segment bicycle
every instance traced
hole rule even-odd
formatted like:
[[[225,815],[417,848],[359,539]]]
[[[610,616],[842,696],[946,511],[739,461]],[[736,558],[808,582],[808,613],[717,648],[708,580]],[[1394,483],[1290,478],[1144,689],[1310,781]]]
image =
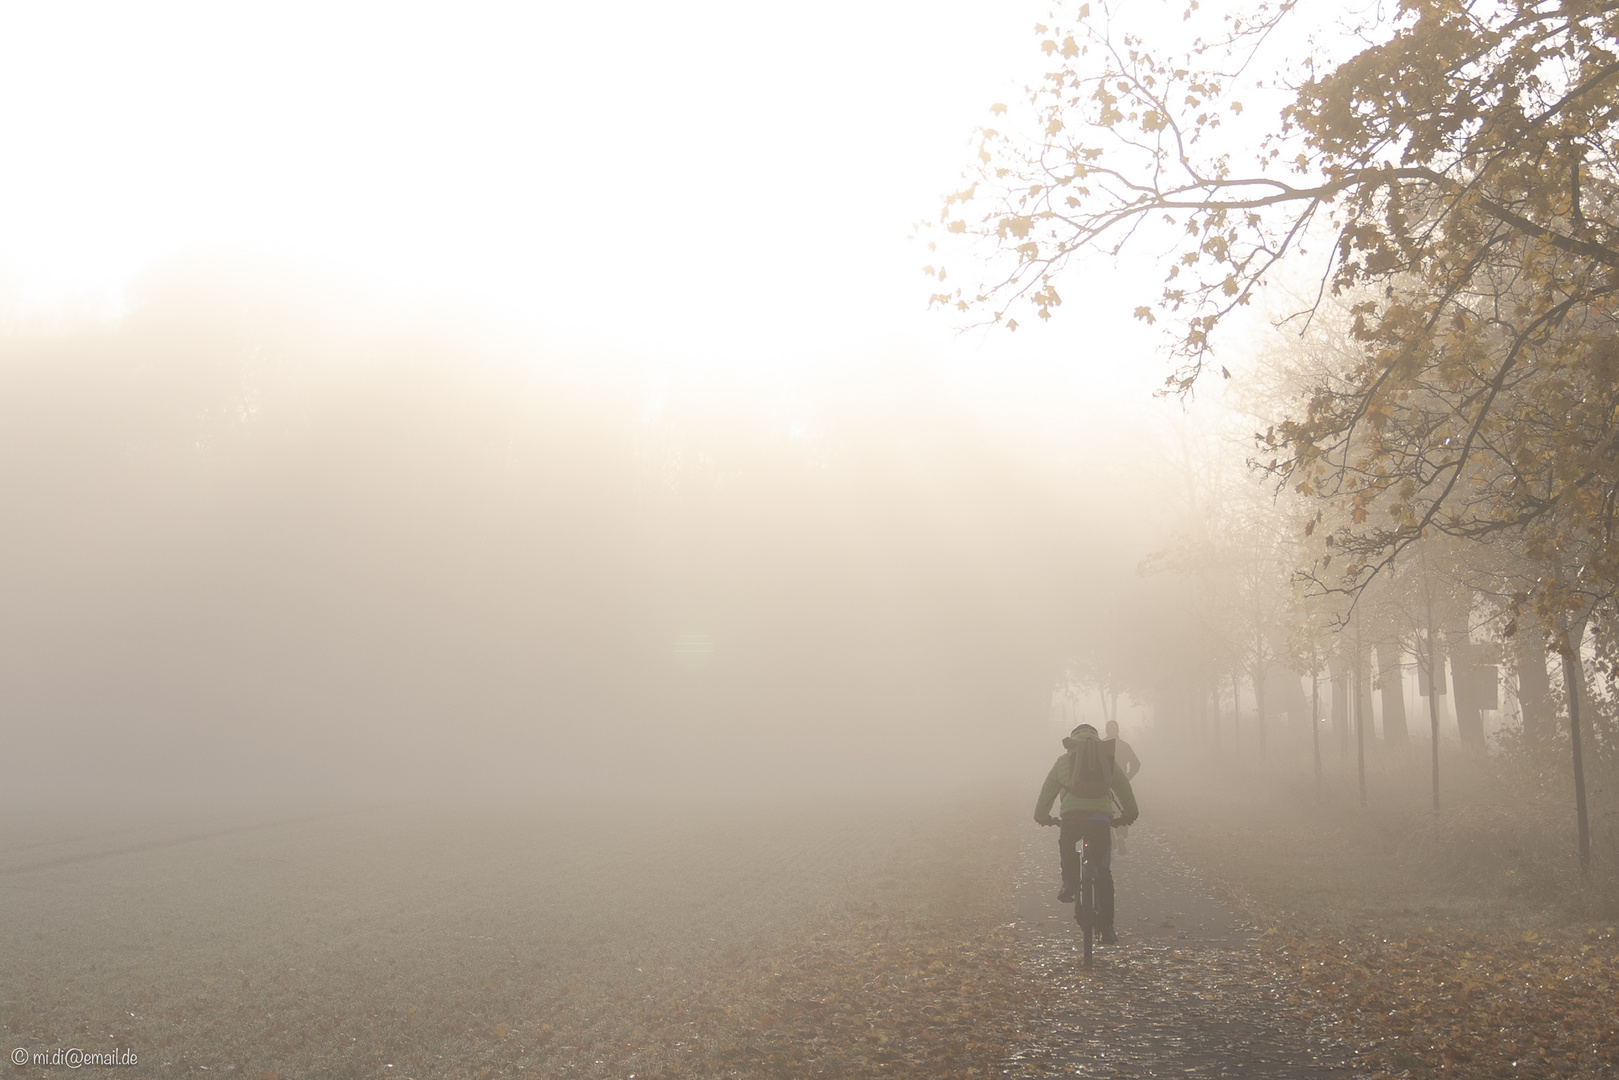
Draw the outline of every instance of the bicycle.
[[[1087,834],[1092,830],[1083,830],[1081,837],[1081,872],[1079,888],[1075,902],[1075,919],[1083,933],[1083,962],[1087,970],[1093,966],[1093,940],[1101,929],[1095,898],[1096,868],[1098,859],[1093,848],[1094,837]],[[1114,815],[1105,823],[1098,821],[1084,823],[1103,827],[1097,831],[1103,837],[1109,837],[1111,829],[1127,822],[1123,816]],[[1061,826],[1061,819],[1051,819],[1043,824]],[[1098,848],[1101,842],[1095,841]]]

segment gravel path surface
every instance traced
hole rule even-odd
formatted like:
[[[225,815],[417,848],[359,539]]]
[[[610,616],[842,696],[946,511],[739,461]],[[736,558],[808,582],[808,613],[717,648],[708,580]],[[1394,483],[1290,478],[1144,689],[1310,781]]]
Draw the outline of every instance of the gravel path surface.
[[[1135,1077],[1350,1078],[1360,1075],[1348,1068],[1349,1048],[1325,1036],[1320,1019],[1307,1018],[1279,999],[1287,994],[1262,960],[1256,932],[1210,895],[1195,873],[1140,824],[1132,829],[1125,854],[1114,853],[1119,946],[1099,948],[1093,969],[1086,971],[1071,907],[1054,900],[1060,884],[1055,831],[1029,824],[1017,905],[1024,970],[1038,985],[1041,1006],[1028,1025],[1032,1038],[1012,1055],[1003,1072],[1017,1078],[1054,1076]]]

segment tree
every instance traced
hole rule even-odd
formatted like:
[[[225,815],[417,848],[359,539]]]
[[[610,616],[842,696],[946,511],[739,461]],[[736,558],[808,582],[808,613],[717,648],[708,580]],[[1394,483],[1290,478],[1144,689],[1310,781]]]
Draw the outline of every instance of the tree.
[[[1302,589],[1295,587],[1284,615],[1285,636],[1289,666],[1310,676],[1310,712],[1311,746],[1316,800],[1321,798],[1323,772],[1320,742],[1320,677],[1333,644],[1337,615],[1315,598],[1305,598]]]
[[[1348,59],[1307,70],[1245,161],[1221,129],[1250,123],[1235,89],[1239,72],[1264,69],[1263,52],[1301,14],[1285,0],[1234,18],[1175,58],[1118,28],[1112,9],[1082,5],[1054,25],[1036,27],[1053,68],[1029,92],[1032,124],[980,131],[978,163],[940,215],[942,233],[974,239],[987,256],[982,288],[940,288],[933,300],[1014,328],[1020,304],[1049,319],[1062,302],[1057,287],[1073,263],[1091,254],[1115,254],[1148,239],[1172,253],[1160,295],[1135,313],[1174,326],[1172,389],[1187,391],[1213,362],[1214,333],[1278,271],[1324,234],[1330,255],[1311,314],[1328,292],[1350,305],[1352,354],[1315,374],[1297,407],[1278,414],[1257,439],[1273,477],[1320,508],[1302,527],[1314,546],[1305,575],[1317,591],[1356,601],[1411,548],[1448,536],[1475,552],[1503,550],[1522,562],[1512,613],[1531,613],[1562,659],[1573,748],[1582,866],[1588,857],[1581,740],[1582,646],[1588,621],[1619,592],[1619,168],[1619,5],[1544,4],[1533,0],[1407,0],[1359,28],[1367,45]],[[1466,649],[1471,625],[1437,627],[1425,611],[1418,653],[1434,669],[1440,628]]]
[[[982,289],[939,291],[934,300],[1014,326],[1019,304],[1047,318],[1062,302],[1056,286],[1071,262],[1089,253],[1117,252],[1167,223],[1178,238],[1160,297],[1136,312],[1147,321],[1166,315],[1177,328],[1173,386],[1187,389],[1210,362],[1214,330],[1322,225],[1331,231],[1325,286],[1352,299],[1359,359],[1319,387],[1302,412],[1265,433],[1275,468],[1304,494],[1342,497],[1351,504],[1352,524],[1332,587],[1358,589],[1403,549],[1433,531],[1475,538],[1513,529],[1551,556],[1558,531],[1570,525],[1592,537],[1610,529],[1619,496],[1613,418],[1619,410],[1619,347],[1614,314],[1619,275],[1619,166],[1607,153],[1619,134],[1619,9],[1595,6],[1405,0],[1389,20],[1362,28],[1374,43],[1298,87],[1244,169],[1218,131],[1243,112],[1233,77],[1209,66],[1261,45],[1297,14],[1291,4],[1259,9],[1177,59],[1155,54],[1140,37],[1115,32],[1111,10],[1081,5],[1067,24],[1037,27],[1055,67],[1030,92],[1035,134],[981,129],[978,166],[945,205],[940,226],[989,245],[988,273]],[[1619,552],[1603,550],[1591,572],[1619,578]]]
[[[1273,668],[1288,654],[1287,617],[1293,598],[1289,574],[1298,550],[1284,519],[1279,519],[1271,494],[1246,471],[1222,470],[1188,456],[1188,511],[1174,543],[1146,560],[1143,570],[1173,574],[1180,583],[1181,605],[1206,645],[1205,655],[1232,671],[1233,694],[1240,712],[1241,678],[1245,678],[1253,691],[1259,757],[1268,754],[1268,684]],[[1193,454],[1183,432],[1182,453]],[[1207,680],[1218,688],[1218,676]],[[1240,751],[1240,718],[1237,745]]]

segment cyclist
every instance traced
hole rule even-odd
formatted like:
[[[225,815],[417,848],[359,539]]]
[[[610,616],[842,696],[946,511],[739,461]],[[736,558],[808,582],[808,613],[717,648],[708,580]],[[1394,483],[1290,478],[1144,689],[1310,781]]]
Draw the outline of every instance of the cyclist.
[[[1126,779],[1133,780],[1140,769],[1141,765],[1139,758],[1127,742],[1119,738],[1119,726],[1117,720],[1108,720],[1105,727],[1105,739],[1115,742],[1115,760],[1125,771]],[[1120,825],[1115,828],[1116,836],[1113,849],[1115,853],[1121,856],[1125,855],[1129,829],[1127,825]]]
[[[1081,876],[1081,841],[1090,844],[1092,864],[1096,867],[1095,898],[1098,919],[1101,924],[1100,940],[1104,944],[1116,944],[1114,888],[1111,872],[1111,820],[1112,796],[1119,800],[1123,824],[1133,823],[1139,813],[1126,772],[1114,761],[1115,743],[1100,740],[1095,727],[1081,722],[1063,742],[1065,753],[1056,761],[1044,781],[1033,816],[1042,825],[1054,824],[1049,812],[1057,796],[1061,794],[1059,846],[1063,884],[1057,900],[1066,903],[1077,899]]]
[[[1133,780],[1141,767],[1141,761],[1129,744],[1119,737],[1119,723],[1115,720],[1108,720],[1105,727],[1105,739],[1115,743],[1115,760],[1124,768],[1127,779]]]

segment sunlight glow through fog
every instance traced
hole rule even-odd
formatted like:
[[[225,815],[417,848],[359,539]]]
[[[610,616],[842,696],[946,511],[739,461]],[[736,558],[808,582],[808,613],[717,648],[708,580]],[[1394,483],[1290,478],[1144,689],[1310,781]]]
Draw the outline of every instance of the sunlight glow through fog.
[[[498,324],[556,350],[731,372],[891,354],[1037,365],[1037,377],[1071,384],[1059,399],[1144,396],[1165,374],[1124,314],[1143,299],[1138,287],[1074,290],[1060,327],[956,338],[949,316],[926,310],[925,249],[907,235],[957,179],[972,128],[1041,66],[1030,28],[1044,7],[960,2],[775,6],[724,2],[674,6],[636,2],[610,5],[70,4],[12,6],[0,22],[0,125],[11,165],[0,177],[0,308],[115,311],[130,277],[165,259],[220,252],[272,260],[394,304]],[[985,390],[1020,397],[1026,387]]]
[[[837,318],[892,267],[850,258],[852,245],[910,265],[897,243],[951,177],[969,126],[1013,68],[1006,53],[1027,48],[1027,25],[1006,11],[825,5],[803,10],[754,5],[518,5],[480,8],[389,5],[73,5],[14,6],[2,39],[7,267],[33,293],[105,288],[152,259],[192,247],[244,249],[339,267],[390,292],[481,303],[532,318],[561,317],[591,339],[623,334],[626,320],[713,340],[774,323],[769,311],[797,305],[808,291]]]

